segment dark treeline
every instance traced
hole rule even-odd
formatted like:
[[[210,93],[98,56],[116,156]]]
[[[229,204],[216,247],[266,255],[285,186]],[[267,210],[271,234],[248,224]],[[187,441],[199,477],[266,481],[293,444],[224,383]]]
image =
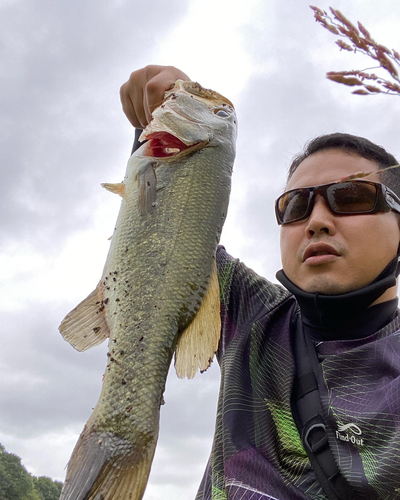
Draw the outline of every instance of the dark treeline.
[[[62,489],[62,483],[43,476],[39,477],[32,476],[21,463],[21,459],[17,455],[7,452],[4,447],[0,443],[0,500],[58,500]]]

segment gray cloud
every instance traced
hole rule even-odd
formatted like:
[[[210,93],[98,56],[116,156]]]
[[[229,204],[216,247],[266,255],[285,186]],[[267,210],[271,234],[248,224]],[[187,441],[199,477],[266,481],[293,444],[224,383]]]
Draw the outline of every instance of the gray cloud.
[[[144,9],[140,2],[116,1],[61,2],[20,0],[2,8],[0,39],[0,58],[3,62],[0,80],[2,91],[0,98],[2,139],[0,160],[2,175],[0,190],[3,216],[0,225],[3,230],[13,224],[13,235],[32,237],[32,227],[38,225],[43,227],[41,237],[44,243],[54,239],[54,234],[62,236],[61,230],[72,230],[74,225],[89,224],[91,217],[91,205],[95,200],[94,185],[98,186],[99,173],[109,176],[110,166],[120,166],[116,161],[128,156],[129,147],[116,124],[123,119],[120,109],[118,91],[120,84],[128,78],[130,71],[142,64],[142,57],[154,43],[154,32],[161,38],[185,14],[186,2],[151,2],[151,8]]]
[[[84,364],[81,355],[70,347],[57,332],[57,327],[62,314],[60,308],[51,309],[51,302],[43,306],[29,311],[29,322],[24,315],[18,314],[2,315],[6,319],[7,331],[2,332],[13,342],[6,343],[2,352],[2,361],[6,368],[6,376],[2,378],[0,396],[0,419],[2,423],[2,433],[11,434],[17,431],[20,438],[30,438],[51,428],[60,430],[67,425],[75,425],[88,417],[88,413],[95,403],[101,384],[101,375],[104,369],[105,349],[96,348],[85,354]],[[99,349],[104,352],[99,356]]]

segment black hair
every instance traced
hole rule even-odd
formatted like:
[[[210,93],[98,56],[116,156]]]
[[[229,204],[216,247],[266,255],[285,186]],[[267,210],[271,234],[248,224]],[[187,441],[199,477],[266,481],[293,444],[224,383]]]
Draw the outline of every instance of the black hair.
[[[396,158],[385,150],[383,147],[377,145],[365,138],[345,133],[334,133],[316,137],[308,142],[301,153],[294,157],[289,168],[288,181],[302,161],[312,154],[327,149],[338,149],[348,153],[358,155],[374,162],[382,169],[399,164]],[[391,189],[400,197],[400,168],[389,170],[380,174],[380,181]]]

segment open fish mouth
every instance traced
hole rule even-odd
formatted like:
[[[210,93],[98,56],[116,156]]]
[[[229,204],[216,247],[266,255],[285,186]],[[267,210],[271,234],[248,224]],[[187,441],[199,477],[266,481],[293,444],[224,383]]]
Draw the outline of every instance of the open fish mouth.
[[[167,162],[170,158],[174,160],[177,156],[182,157],[192,153],[201,149],[207,145],[209,141],[207,140],[195,142],[191,144],[186,144],[177,137],[170,133],[165,131],[157,131],[149,134],[144,137],[146,141],[136,153],[141,156],[162,159]]]
[[[199,142],[189,145],[187,145],[175,136],[167,132],[155,132],[150,134],[146,137],[147,141],[141,151],[141,156],[160,158],[166,158],[174,156],[184,151],[191,150],[200,144]]]

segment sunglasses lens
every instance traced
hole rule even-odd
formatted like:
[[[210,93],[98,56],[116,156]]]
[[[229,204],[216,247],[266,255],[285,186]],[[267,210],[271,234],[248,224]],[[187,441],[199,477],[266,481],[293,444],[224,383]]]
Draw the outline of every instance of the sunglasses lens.
[[[311,194],[308,189],[300,189],[285,193],[277,200],[277,212],[280,223],[283,224],[300,220],[306,216],[309,204]]]
[[[277,200],[276,209],[277,216],[279,224],[285,224],[303,219],[309,216],[312,209],[311,199],[313,195],[312,190],[316,190],[316,194],[322,195],[328,203],[332,211],[341,214],[356,214],[369,213],[374,212],[378,193],[375,183],[355,181],[348,182],[336,183],[324,186],[318,186],[314,188],[301,188],[285,193]]]
[[[327,195],[330,206],[337,213],[369,213],[374,207],[377,193],[375,185],[364,182],[343,182],[345,183],[334,184],[329,187],[327,191]]]

